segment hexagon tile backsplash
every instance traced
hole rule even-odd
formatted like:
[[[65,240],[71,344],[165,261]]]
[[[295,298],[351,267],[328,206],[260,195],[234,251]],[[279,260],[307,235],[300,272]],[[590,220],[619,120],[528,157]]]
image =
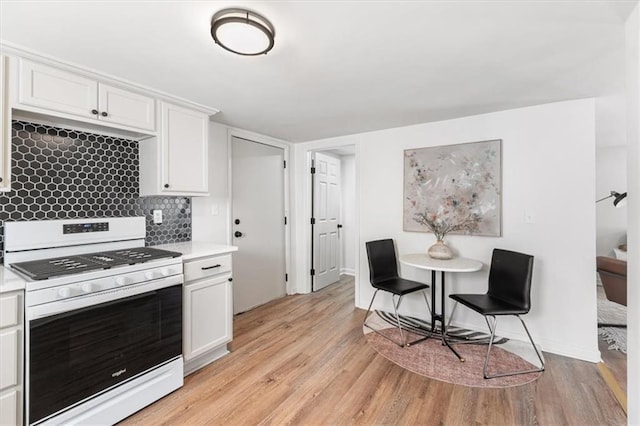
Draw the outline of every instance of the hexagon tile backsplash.
[[[147,245],[153,245],[191,240],[191,199],[184,197],[139,197],[139,151],[137,142],[120,138],[71,130],[19,121],[12,121],[12,191],[0,194],[0,264],[2,260],[4,245],[4,221],[108,217],[146,216]],[[153,224],[153,209],[161,209],[163,213],[163,224]]]

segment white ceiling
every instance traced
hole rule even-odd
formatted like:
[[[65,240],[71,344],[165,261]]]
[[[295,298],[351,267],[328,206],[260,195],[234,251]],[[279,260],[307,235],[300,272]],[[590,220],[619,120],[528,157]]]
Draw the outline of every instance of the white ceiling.
[[[628,1],[374,1],[55,1],[0,1],[0,36],[2,40],[219,109],[213,120],[292,142],[297,142],[445,119],[553,101],[603,95],[620,89],[623,79],[624,21],[638,0]],[[248,7],[266,16],[276,28],[276,47],[265,57],[238,57],[216,46],[210,36],[211,15],[224,7]]]

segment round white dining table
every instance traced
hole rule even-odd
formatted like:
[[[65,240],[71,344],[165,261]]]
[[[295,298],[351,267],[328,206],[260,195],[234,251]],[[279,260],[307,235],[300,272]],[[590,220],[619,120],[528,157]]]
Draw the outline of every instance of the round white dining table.
[[[429,256],[425,253],[412,253],[400,256],[400,263],[412,267],[419,269],[428,270],[432,271],[431,294],[431,334],[439,336],[444,344],[457,356],[460,361],[464,361],[464,359],[450,344],[447,338],[446,330],[445,303],[446,294],[445,273],[465,273],[478,271],[482,269],[483,263],[477,260],[468,258],[458,257],[446,260],[434,259]],[[440,312],[436,312],[436,300],[437,272],[440,272],[440,289],[441,297]],[[439,321],[441,325],[439,329],[436,328],[436,321]]]

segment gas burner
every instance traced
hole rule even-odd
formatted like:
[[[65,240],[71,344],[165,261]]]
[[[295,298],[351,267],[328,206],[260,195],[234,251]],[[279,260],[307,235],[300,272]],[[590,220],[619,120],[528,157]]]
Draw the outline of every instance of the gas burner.
[[[55,277],[104,269],[108,269],[120,266],[138,264],[160,259],[173,258],[181,256],[181,253],[147,247],[140,247],[140,248],[121,250],[116,250],[55,258],[15,263],[11,264],[11,267],[21,272],[34,280],[43,280]]]

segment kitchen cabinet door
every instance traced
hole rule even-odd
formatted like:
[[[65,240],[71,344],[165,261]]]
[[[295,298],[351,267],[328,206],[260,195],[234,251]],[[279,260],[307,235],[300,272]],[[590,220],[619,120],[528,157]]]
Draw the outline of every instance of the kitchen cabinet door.
[[[97,118],[98,112],[98,82],[86,77],[37,63],[21,59],[19,70],[19,103],[49,110],[78,116],[86,118]]]
[[[209,116],[203,113],[163,102],[162,109],[162,125],[161,140],[163,159],[162,157],[161,191],[168,194],[176,193],[181,194],[206,194],[208,190],[208,126]]]
[[[232,304],[231,283],[228,276],[216,278],[207,279],[191,283],[187,282],[184,287],[184,326],[183,345],[185,362],[206,352],[229,342],[232,338],[232,317],[231,308]]]
[[[99,83],[99,100],[98,111],[100,112],[98,118],[101,121],[124,125],[149,130],[155,130],[155,99],[105,84]]]
[[[22,425],[22,402],[23,378],[23,362],[24,346],[22,317],[23,307],[23,291],[0,294],[0,425]]]
[[[18,375],[18,354],[21,352],[18,350],[19,336],[19,330],[15,329],[0,332],[0,361],[2,365],[0,368],[0,390],[4,390],[7,388],[17,386],[19,383],[17,373]]]
[[[18,425],[22,424],[22,407],[20,393],[17,389],[13,389],[4,393],[0,393],[0,425]]]
[[[18,96],[16,108],[51,116],[91,123],[97,121],[108,127],[143,130],[153,132],[156,128],[156,111],[154,98],[101,82],[88,77],[20,58],[18,71],[19,75]]]
[[[4,55],[0,55],[0,192],[6,191],[10,190],[10,172],[11,138],[11,131],[10,110],[8,102],[8,58]]]

